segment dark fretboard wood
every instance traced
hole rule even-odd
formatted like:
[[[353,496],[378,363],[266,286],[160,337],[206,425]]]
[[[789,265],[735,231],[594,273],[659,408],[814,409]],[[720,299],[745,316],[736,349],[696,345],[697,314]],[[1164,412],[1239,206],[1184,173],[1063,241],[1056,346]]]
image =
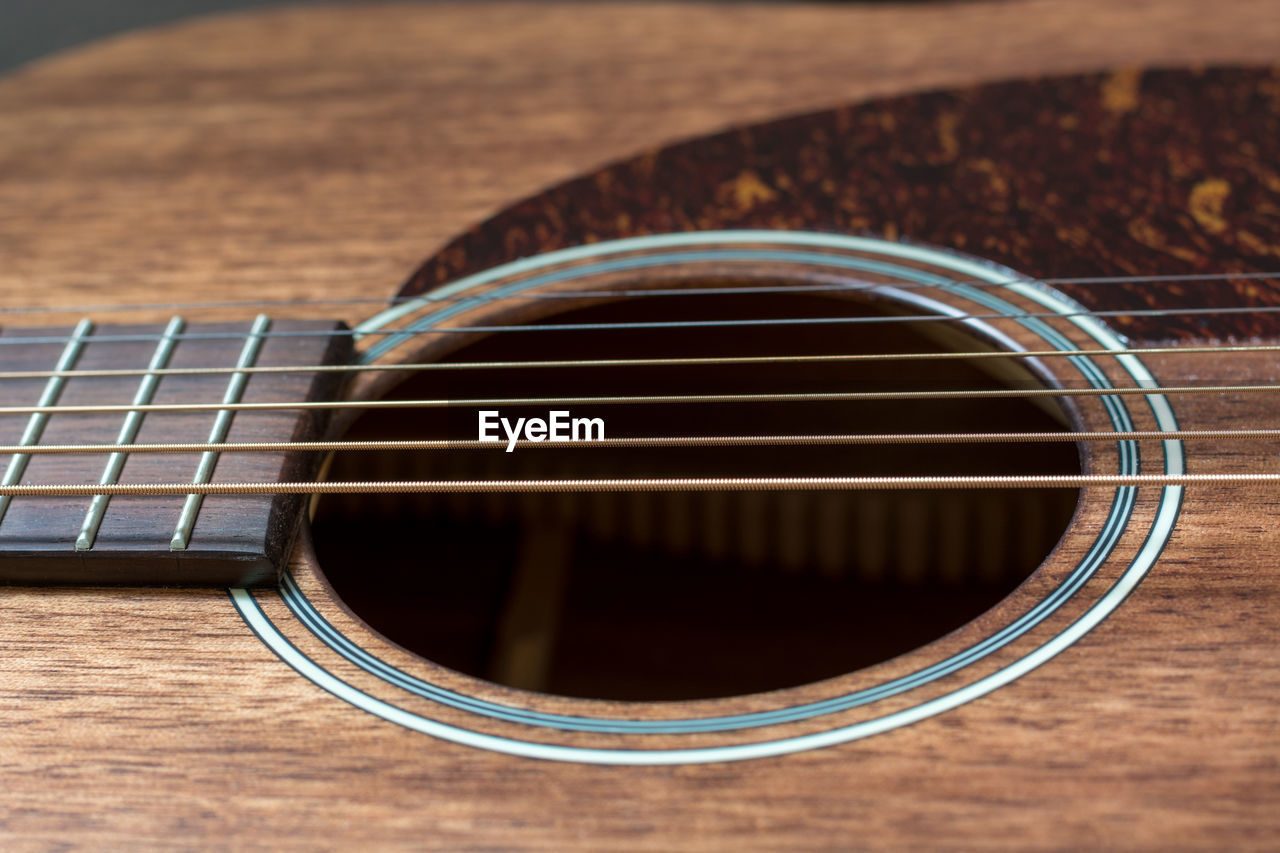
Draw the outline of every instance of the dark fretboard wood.
[[[120,496],[107,501],[84,497],[17,497],[0,503],[0,581],[14,583],[212,585],[263,585],[275,582],[298,525],[302,501],[298,496],[230,495],[191,500],[180,496]],[[250,323],[144,325],[93,326],[85,321],[74,328],[4,330],[0,335],[0,370],[48,371],[60,366],[78,370],[260,366],[304,366],[344,362],[350,354],[351,336],[324,334],[342,327],[329,321],[269,321],[263,318],[255,341]],[[129,422],[125,412],[0,416],[0,444],[112,444],[130,438],[136,443],[306,440],[317,436],[327,420],[325,412],[285,410],[234,412],[224,433],[216,428],[218,412],[147,412]],[[35,454],[0,457],[0,469],[11,483],[52,484],[99,483],[106,477],[121,483],[190,482],[212,464],[211,481],[278,480],[312,477],[320,460],[315,453],[214,453],[131,453],[112,461],[111,454]],[[64,406],[224,402],[235,373],[154,376],[146,388],[143,376],[42,378],[8,380],[3,400],[5,406],[49,404]],[[342,374],[297,373],[243,374],[242,402],[331,399]],[[275,336],[272,332],[300,332],[316,334]],[[30,345],[6,343],[29,338]]]

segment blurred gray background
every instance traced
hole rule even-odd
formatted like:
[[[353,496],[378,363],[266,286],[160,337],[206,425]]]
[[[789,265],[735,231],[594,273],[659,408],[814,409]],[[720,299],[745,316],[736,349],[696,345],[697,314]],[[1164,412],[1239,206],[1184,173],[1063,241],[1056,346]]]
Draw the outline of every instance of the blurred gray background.
[[[121,31],[173,21],[192,16],[228,10],[278,5],[282,0],[0,0],[0,74],[28,61],[53,52]]]
[[[24,63],[56,51],[122,31],[165,23],[197,15],[275,5],[325,2],[325,0],[0,0],[0,74]]]

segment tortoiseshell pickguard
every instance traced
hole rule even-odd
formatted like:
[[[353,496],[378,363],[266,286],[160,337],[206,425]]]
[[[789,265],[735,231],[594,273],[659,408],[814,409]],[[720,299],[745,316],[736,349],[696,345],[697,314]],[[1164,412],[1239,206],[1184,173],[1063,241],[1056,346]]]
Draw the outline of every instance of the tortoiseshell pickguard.
[[[759,124],[665,147],[596,171],[522,201],[456,239],[417,270],[400,293],[407,296],[514,258],[593,241],[657,232],[733,228],[781,228],[872,234],[956,249],[1043,279],[1280,271],[1280,69],[1216,68],[1204,70],[1134,70],[1009,82],[892,98]],[[1060,287],[1093,310],[1280,305],[1280,275],[1263,280]],[[1136,340],[1247,339],[1280,335],[1280,313],[1250,313],[1111,318],[1110,323]]]

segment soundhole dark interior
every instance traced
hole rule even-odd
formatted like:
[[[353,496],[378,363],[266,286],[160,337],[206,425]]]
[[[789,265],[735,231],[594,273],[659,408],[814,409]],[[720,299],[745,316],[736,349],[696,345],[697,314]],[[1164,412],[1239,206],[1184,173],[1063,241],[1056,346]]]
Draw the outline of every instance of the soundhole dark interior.
[[[444,666],[507,685],[568,696],[628,700],[666,700],[719,697],[800,685],[881,662],[940,638],[992,607],[1031,573],[1057,543],[1075,509],[1076,491],[759,492],[327,497],[317,503],[313,528],[320,565],[339,598],[371,627],[396,643]],[[515,449],[338,454],[330,479],[552,478],[1079,473],[1080,461],[1074,443],[962,445]],[[402,384],[390,396],[402,398],[484,398],[998,387],[1042,382],[1002,360],[816,362],[694,367],[609,367],[428,372]],[[887,401],[539,406],[492,405],[506,417],[546,417],[549,407],[604,421],[606,436],[1058,431],[1067,427],[1063,411],[1022,398]],[[492,334],[449,355],[457,361],[954,351],[991,348],[974,339],[939,343],[937,323],[538,331]],[[539,322],[571,323],[877,315],[893,309],[841,297],[760,295],[653,297],[577,308]],[[348,438],[477,437],[478,408],[370,411],[353,425]]]

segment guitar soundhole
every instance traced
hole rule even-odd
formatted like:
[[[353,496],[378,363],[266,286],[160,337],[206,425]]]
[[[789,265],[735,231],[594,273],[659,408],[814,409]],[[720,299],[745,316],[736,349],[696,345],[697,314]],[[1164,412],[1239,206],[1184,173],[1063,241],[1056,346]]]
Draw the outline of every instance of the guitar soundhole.
[[[565,696],[623,700],[671,700],[722,697],[800,685],[877,664],[940,638],[990,609],[1032,573],[1060,539],[1076,507],[1075,491],[1025,490],[328,497],[318,502],[313,531],[320,565],[338,597],[376,632],[435,663],[502,684]],[[525,449],[429,453],[342,453],[334,459],[331,479],[546,478],[1080,473],[1078,450],[1073,443],[961,445]],[[418,374],[389,395],[400,398],[473,398],[996,387],[1044,383],[1008,359],[886,362],[467,371]],[[1024,399],[939,400],[567,406],[574,416],[603,418],[607,436],[1039,431],[1068,429],[1063,410]],[[937,352],[991,348],[974,338],[939,338],[940,323],[867,324],[505,333],[475,341],[448,356],[458,361],[879,352]],[[875,315],[900,308],[818,295],[757,295],[736,297],[658,297],[593,305],[539,320],[555,323]],[[347,437],[477,437],[477,408],[381,410],[360,417]],[[545,417],[549,407],[490,406],[506,417]]]

